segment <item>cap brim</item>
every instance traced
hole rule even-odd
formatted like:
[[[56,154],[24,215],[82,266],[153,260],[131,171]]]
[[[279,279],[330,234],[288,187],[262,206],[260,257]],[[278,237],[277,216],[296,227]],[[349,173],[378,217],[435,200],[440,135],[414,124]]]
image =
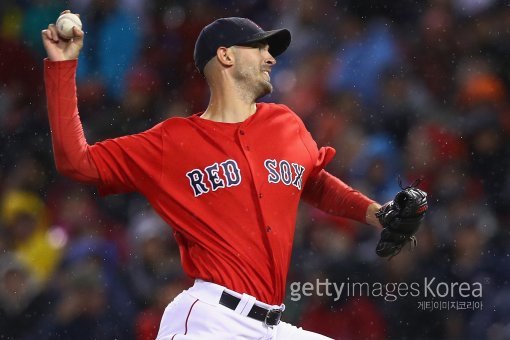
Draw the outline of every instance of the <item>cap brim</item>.
[[[285,29],[277,29],[279,30],[274,30],[257,33],[248,40],[238,44],[248,44],[261,41],[266,41],[269,46],[269,51],[273,57],[275,57],[283,53],[287,49],[290,44],[291,40],[291,35],[289,30]]]

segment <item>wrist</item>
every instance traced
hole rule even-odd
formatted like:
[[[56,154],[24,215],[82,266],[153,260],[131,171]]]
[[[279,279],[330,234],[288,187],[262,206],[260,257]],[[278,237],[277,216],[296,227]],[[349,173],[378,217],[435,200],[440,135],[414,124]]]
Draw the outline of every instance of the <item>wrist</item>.
[[[382,228],[382,226],[377,217],[376,218],[376,214],[382,206],[378,203],[376,202],[372,202],[368,207],[366,213],[366,223],[370,225]]]

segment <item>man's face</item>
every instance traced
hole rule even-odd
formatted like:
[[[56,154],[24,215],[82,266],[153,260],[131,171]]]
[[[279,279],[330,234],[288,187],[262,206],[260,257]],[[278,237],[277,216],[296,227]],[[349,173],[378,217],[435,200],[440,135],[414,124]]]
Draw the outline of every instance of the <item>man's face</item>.
[[[235,46],[234,51],[236,59],[236,64],[234,70],[234,78],[243,85],[247,86],[253,94],[256,100],[272,92],[273,88],[272,84],[270,82],[270,76],[271,68],[276,62],[276,61],[269,52],[269,44],[262,42],[258,42],[245,46]]]

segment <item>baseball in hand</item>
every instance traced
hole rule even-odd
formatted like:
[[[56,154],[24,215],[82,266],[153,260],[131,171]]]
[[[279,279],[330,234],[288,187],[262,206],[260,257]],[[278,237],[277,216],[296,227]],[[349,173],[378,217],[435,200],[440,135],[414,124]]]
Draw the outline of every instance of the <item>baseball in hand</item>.
[[[59,36],[64,39],[70,39],[74,37],[73,31],[73,27],[76,26],[80,29],[82,29],[82,23],[80,19],[76,14],[70,13],[64,13],[57,18],[56,25],[57,31]]]

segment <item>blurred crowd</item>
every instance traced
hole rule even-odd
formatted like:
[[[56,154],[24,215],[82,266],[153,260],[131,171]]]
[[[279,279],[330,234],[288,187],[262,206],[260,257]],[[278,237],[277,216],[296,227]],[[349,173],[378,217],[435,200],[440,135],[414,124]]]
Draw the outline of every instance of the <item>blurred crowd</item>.
[[[319,279],[334,282],[422,282],[426,277],[449,283],[482,283],[483,296],[463,299],[482,303],[477,309],[420,310],[419,301],[459,301],[461,297],[401,297],[394,302],[372,296],[352,296],[339,299],[317,294],[297,301],[288,300],[284,320],[338,339],[510,339],[510,148],[506,147],[510,134],[510,41],[509,37],[510,7],[504,0],[355,1],[271,0],[228,1],[224,0],[72,0],[2,0],[0,10],[0,339],[155,339],[162,311],[175,295],[193,283],[181,270],[178,250],[170,226],[163,224],[140,195],[132,194],[100,198],[95,188],[77,184],[55,173],[42,76],[43,49],[39,33],[65,9],[80,13],[86,35],[77,74],[80,114],[89,143],[144,130],[169,117],[190,115],[206,108],[208,97],[206,83],[195,69],[192,56],[195,39],[203,26],[221,16],[245,16],[267,29],[286,27],[292,31],[292,46],[278,60],[271,77],[276,91],[263,101],[284,103],[300,115],[320,146],[331,145],[338,153],[327,169],[353,187],[384,204],[399,190],[398,177],[404,186],[422,178],[420,187],[429,193],[429,212],[418,236],[418,247],[411,253],[406,248],[390,261],[377,258],[374,251],[379,235],[374,228],[324,214],[303,204],[299,213],[289,282],[315,282]]]

